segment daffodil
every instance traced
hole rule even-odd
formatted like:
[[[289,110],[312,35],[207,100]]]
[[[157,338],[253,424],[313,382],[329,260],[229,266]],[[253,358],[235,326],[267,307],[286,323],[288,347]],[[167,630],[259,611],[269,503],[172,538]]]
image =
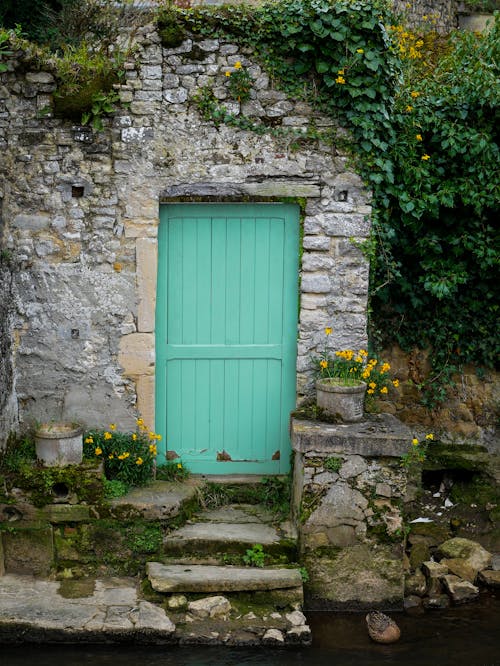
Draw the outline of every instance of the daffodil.
[[[102,454],[102,449],[98,446],[97,446],[94,451],[96,456],[98,456]]]

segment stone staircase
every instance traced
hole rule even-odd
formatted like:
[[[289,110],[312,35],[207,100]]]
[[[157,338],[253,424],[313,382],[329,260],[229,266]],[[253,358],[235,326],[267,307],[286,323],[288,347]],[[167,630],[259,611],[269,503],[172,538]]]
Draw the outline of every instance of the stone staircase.
[[[164,538],[161,557],[146,564],[146,574],[150,587],[151,599],[160,600],[180,633],[184,632],[181,642],[198,642],[199,636],[214,637],[214,642],[236,644],[310,644],[311,636],[306,619],[301,610],[303,602],[303,584],[301,571],[296,563],[296,536],[289,521],[279,522],[273,513],[261,505],[235,503],[213,509],[201,510],[183,525],[167,533]]]

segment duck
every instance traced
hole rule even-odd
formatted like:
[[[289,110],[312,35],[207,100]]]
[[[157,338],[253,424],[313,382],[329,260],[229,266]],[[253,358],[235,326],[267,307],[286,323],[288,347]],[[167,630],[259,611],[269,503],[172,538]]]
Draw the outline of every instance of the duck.
[[[373,611],[366,614],[366,619],[369,635],[372,640],[379,643],[387,644],[395,642],[400,638],[401,633],[399,628],[395,621],[385,614],[378,611]]]

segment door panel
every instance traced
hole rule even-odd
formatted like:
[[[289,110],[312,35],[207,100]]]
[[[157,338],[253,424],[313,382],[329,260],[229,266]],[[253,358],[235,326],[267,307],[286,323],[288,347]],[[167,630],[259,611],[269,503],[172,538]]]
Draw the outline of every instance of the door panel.
[[[289,469],[288,417],[295,404],[295,379],[298,273],[298,206],[285,204],[170,204],[161,207],[160,223],[156,342],[157,364],[157,429],[166,439],[168,449],[176,452],[193,472],[213,474],[256,473],[280,473]]]

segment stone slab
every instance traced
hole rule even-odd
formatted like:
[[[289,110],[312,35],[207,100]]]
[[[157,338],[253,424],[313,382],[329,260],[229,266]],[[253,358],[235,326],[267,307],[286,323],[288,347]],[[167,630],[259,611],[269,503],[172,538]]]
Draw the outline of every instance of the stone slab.
[[[191,479],[181,483],[162,481],[156,481],[143,488],[136,488],[132,490],[125,496],[112,500],[111,505],[114,517],[136,517],[141,516],[148,520],[161,520],[177,516],[181,511],[184,505],[194,499],[200,482]]]
[[[188,524],[166,537],[164,541],[164,549],[165,553],[174,552],[193,552],[205,548],[213,552],[219,549],[225,551],[228,545],[239,545],[248,547],[258,543],[263,545],[264,549],[270,546],[278,546],[280,542],[280,537],[275,527],[256,522],[235,523],[229,522],[218,522],[216,528],[210,523],[202,523]]]
[[[164,593],[193,592],[234,592],[281,589],[297,587],[303,583],[299,570],[286,568],[268,569],[204,565],[165,565],[155,562],[148,562],[147,567],[147,574],[154,590]]]
[[[294,451],[304,453],[312,451],[333,453],[354,454],[377,457],[399,457],[408,452],[413,435],[411,430],[390,414],[367,415],[362,422],[347,424],[331,424],[314,421],[292,419],[291,428],[292,447]]]

